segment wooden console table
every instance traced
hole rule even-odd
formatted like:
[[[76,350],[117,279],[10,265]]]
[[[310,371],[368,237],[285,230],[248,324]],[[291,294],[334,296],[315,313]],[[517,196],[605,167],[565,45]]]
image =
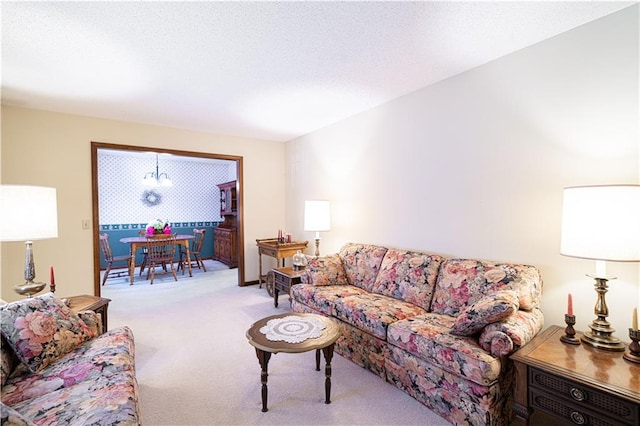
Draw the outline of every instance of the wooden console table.
[[[262,288],[262,282],[264,282],[266,277],[262,272],[262,255],[270,256],[276,259],[276,267],[285,266],[285,258],[291,258],[299,249],[304,253],[309,241],[299,242],[281,243],[275,238],[270,239],[257,239],[256,242],[258,248],[259,258],[258,257],[259,265],[259,288]]]
[[[559,338],[564,335],[564,327],[551,326],[511,356],[516,370],[515,403],[514,407],[515,415],[513,425],[617,425],[634,426],[640,424],[640,364],[634,364],[623,359],[623,352],[608,351],[594,348],[584,344],[576,345],[562,343]],[[580,337],[581,333],[577,333],[576,337]]]

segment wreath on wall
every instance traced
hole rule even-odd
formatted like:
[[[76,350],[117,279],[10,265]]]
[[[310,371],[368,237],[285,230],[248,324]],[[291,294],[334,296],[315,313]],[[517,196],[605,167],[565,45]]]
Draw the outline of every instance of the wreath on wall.
[[[142,195],[141,200],[143,204],[149,207],[155,206],[160,204],[161,202],[162,196],[157,192],[153,190],[145,190]]]

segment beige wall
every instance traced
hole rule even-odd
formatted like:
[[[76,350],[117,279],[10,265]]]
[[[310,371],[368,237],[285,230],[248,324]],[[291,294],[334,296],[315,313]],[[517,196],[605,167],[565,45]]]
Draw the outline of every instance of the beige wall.
[[[255,239],[274,236],[278,228],[284,228],[285,207],[284,178],[284,143],[228,137],[157,126],[138,124],[2,106],[1,183],[49,186],[57,188],[59,224],[59,238],[34,242],[37,281],[48,281],[50,264],[55,266],[57,294],[62,297],[77,294],[93,294],[93,259],[92,232],[81,229],[82,220],[92,218],[90,141],[242,156],[244,164],[244,204],[246,281],[256,280],[258,272]],[[15,301],[19,296],[13,292],[12,287],[23,281],[24,243],[2,243],[1,298]]]
[[[582,330],[592,321],[596,297],[592,279],[584,276],[594,271],[594,262],[559,255],[562,188],[573,185],[623,183],[640,183],[638,52],[638,7],[635,6],[393,101],[372,110],[287,143],[287,228],[312,240],[314,233],[301,231],[304,199],[323,198],[332,201],[332,230],[322,234],[321,253],[336,252],[344,242],[364,242],[432,252],[451,257],[464,257],[533,264],[541,269],[544,279],[543,309],[547,324],[562,324],[568,292],[573,294],[578,328]],[[609,272],[617,276],[607,295],[611,321],[621,339],[629,341],[626,331],[631,324],[632,307],[640,305],[639,263],[608,263]]]

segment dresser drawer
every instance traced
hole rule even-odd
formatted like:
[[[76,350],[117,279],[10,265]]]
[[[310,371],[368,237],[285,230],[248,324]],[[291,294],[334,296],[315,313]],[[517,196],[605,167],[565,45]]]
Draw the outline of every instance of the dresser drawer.
[[[566,419],[572,424],[599,425],[637,425],[640,418],[640,405],[588,387],[567,379],[561,378],[534,368],[529,368],[529,395],[531,408],[539,408],[557,415]]]
[[[279,273],[275,273],[275,282],[281,286],[282,287],[289,287],[290,279],[290,278],[286,276]]]

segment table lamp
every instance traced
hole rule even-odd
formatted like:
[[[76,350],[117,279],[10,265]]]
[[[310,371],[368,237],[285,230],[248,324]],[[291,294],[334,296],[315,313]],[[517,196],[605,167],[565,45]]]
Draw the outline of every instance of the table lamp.
[[[319,247],[320,243],[320,231],[330,231],[330,205],[329,201],[323,200],[305,200],[304,223],[304,231],[316,231],[315,240],[315,255],[316,257],[320,255]]]
[[[595,290],[597,294],[597,300],[594,310],[596,317],[582,337],[582,342],[596,348],[614,351],[624,351],[624,344],[613,335],[614,330],[606,319],[609,313],[605,298],[608,288],[608,281],[615,278],[606,274],[606,261],[622,261],[627,262],[640,261],[640,185],[601,185],[568,187],[564,189],[562,213],[561,247],[560,253],[566,256],[596,260],[596,273],[587,275],[595,279]]]
[[[31,296],[39,292],[45,287],[47,283],[33,282],[36,276],[33,252],[33,240],[57,238],[58,234],[57,223],[57,212],[56,189],[44,187],[12,185],[0,185],[0,207],[2,215],[0,219],[0,241],[25,241],[26,251],[24,272],[25,284],[17,285],[14,289],[18,294]]]

